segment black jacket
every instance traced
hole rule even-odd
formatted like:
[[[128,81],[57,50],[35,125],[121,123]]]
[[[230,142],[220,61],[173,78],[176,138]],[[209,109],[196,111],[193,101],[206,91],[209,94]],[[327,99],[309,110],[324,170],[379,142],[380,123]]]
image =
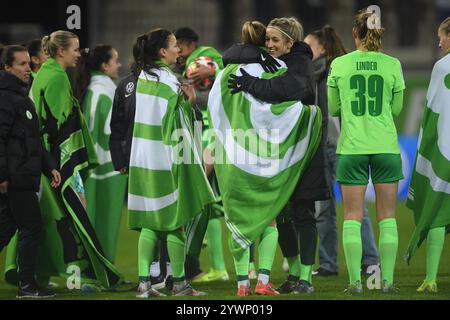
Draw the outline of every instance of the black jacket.
[[[38,117],[33,102],[28,98],[27,91],[27,84],[22,82],[19,78],[4,71],[0,71],[0,182],[8,181],[11,188],[39,191],[41,172],[43,171],[47,176],[51,177],[51,171],[57,168],[57,162],[52,158],[50,154],[43,149],[40,134]]]
[[[266,80],[256,78],[252,79],[248,92],[253,96],[261,100],[274,103],[293,100],[300,100],[305,104],[315,104],[316,100],[314,70],[312,59],[313,55],[310,47],[305,42],[296,42],[289,53],[277,58],[286,63],[288,70],[281,76]],[[330,187],[328,183],[328,175],[324,139],[323,135],[321,141],[315,154],[296,187],[293,196],[293,200],[303,200],[312,201],[325,200],[330,198]],[[225,52],[223,56],[224,64],[233,63],[257,63],[262,49],[252,45],[244,45],[240,44],[233,46]]]
[[[315,100],[315,92],[313,66],[311,60],[313,55],[309,46],[303,42],[296,42],[289,53],[278,58],[286,63],[288,70],[283,75],[267,80],[254,78],[250,85],[248,92],[253,96],[263,101],[274,103],[293,100],[300,100],[305,104],[314,104]],[[231,63],[257,63],[262,49],[252,45],[237,44],[228,49],[223,55],[224,65]]]
[[[328,125],[328,121],[329,113],[328,115],[327,83],[328,71],[326,57],[322,56],[317,59],[313,61],[314,71],[314,75],[316,86],[316,92],[315,105],[318,105],[321,110],[322,114],[322,140],[327,141]]]
[[[136,87],[139,74],[137,71],[134,71],[121,80],[116,89],[113,104],[112,115],[110,124],[111,132],[109,144],[112,160],[115,170],[119,171],[120,169],[129,167],[132,140],[133,132],[136,103]]]

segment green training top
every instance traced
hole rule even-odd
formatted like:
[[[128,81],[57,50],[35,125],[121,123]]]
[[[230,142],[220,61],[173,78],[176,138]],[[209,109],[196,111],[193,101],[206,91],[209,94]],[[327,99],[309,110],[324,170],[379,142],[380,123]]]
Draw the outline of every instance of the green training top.
[[[371,51],[367,52],[357,50],[337,58],[332,62],[327,82],[329,95],[329,110],[332,115],[340,115],[342,127],[337,149],[337,154],[367,154],[390,153],[399,154],[400,150],[398,145],[396,128],[393,119],[393,115],[397,116],[401,112],[403,92],[405,86],[400,61],[383,53]],[[333,101],[335,97],[337,101]]]

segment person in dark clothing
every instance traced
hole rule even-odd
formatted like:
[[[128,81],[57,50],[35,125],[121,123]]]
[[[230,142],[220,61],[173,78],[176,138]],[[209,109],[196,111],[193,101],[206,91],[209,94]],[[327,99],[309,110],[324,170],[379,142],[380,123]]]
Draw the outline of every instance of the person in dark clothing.
[[[57,170],[57,163],[48,152],[43,150],[39,127],[39,121],[32,101],[28,98],[27,89],[30,76],[30,58],[26,48],[21,46],[6,46],[1,54],[0,89],[0,251],[7,245],[18,229],[18,265],[19,287],[17,298],[38,298],[53,297],[54,293],[37,285],[35,278],[35,271],[36,257],[42,229],[42,220],[37,195],[40,185],[41,172],[45,173],[51,180],[52,187],[57,188],[62,178]]]
[[[128,172],[129,163],[131,151],[131,146],[133,133],[136,99],[136,88],[137,80],[141,71],[133,61],[130,67],[130,73],[120,81],[116,89],[113,102],[112,113],[110,124],[111,133],[110,137],[109,144],[113,165],[115,170],[125,174]],[[133,47],[133,54],[134,60],[135,62],[139,53],[138,43],[136,42]]]
[[[27,43],[26,47],[27,47],[29,55],[30,55],[30,61],[31,75],[29,83],[29,88],[31,88],[32,84],[33,81],[42,64],[48,59],[48,56],[43,52],[42,47],[42,43],[41,39],[34,39]]]
[[[133,133],[136,102],[136,87],[138,78],[141,70],[133,63],[130,68],[130,74],[121,79],[116,89],[113,102],[111,119],[110,124],[111,133],[109,143],[110,151],[113,165],[115,170],[121,172],[121,174],[127,174],[128,172],[131,150]],[[154,289],[161,289],[167,287],[170,291],[172,288],[173,281],[172,275],[167,272],[168,255],[167,250],[167,245],[165,241],[158,241],[159,263],[159,275],[154,276],[150,275],[150,281]],[[133,55],[136,59],[139,51],[136,43],[133,48]],[[158,260],[156,257],[154,260]]]
[[[288,69],[283,75],[266,80],[253,77],[243,72],[242,76],[230,80],[229,85],[233,92],[245,91],[262,100],[274,103],[293,100],[300,100],[305,104],[315,104],[316,100],[315,89],[314,70],[312,62],[313,53],[308,45],[301,41],[303,37],[303,30],[299,22],[294,18],[282,18],[272,20],[267,27],[266,36],[266,46],[269,51],[270,56],[258,47],[246,45],[235,45],[223,54],[224,63],[242,63],[259,62],[267,72],[272,70],[274,65],[271,55],[285,62]],[[323,135],[318,148],[305,173],[300,179],[286,208],[277,219],[277,225],[279,232],[279,242],[283,255],[287,258],[290,268],[290,274],[287,281],[281,285],[279,289],[280,293],[297,292],[312,293],[313,289],[311,282],[312,269],[314,264],[317,241],[317,232],[315,216],[315,201],[330,199],[330,187],[328,181],[326,167],[325,140],[327,135]],[[300,245],[295,241],[291,239],[299,239]]]
[[[122,79],[119,83],[116,89],[113,103],[111,120],[110,124],[111,132],[109,143],[113,165],[115,170],[124,174],[128,171],[131,147],[136,99],[136,83],[139,75],[139,71],[132,67],[131,73]]]

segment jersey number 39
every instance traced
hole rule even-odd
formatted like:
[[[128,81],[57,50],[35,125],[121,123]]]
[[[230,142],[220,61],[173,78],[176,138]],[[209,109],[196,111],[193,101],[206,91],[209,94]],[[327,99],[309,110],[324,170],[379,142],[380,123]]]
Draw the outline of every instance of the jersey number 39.
[[[351,107],[352,113],[356,116],[363,116],[365,113],[368,105],[369,114],[372,116],[379,116],[382,111],[383,91],[384,79],[379,75],[372,75],[367,78],[362,75],[353,75],[350,79],[350,88],[356,90],[355,97],[358,99],[351,101]],[[366,93],[369,98],[367,104],[366,99]]]

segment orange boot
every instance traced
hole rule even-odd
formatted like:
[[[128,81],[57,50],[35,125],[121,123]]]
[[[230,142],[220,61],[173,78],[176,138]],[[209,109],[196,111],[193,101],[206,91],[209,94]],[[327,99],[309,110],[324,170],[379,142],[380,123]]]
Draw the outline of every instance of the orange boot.
[[[266,284],[266,285],[260,280],[258,280],[255,290],[255,293],[259,295],[279,295],[280,293],[275,289],[271,283]]]

